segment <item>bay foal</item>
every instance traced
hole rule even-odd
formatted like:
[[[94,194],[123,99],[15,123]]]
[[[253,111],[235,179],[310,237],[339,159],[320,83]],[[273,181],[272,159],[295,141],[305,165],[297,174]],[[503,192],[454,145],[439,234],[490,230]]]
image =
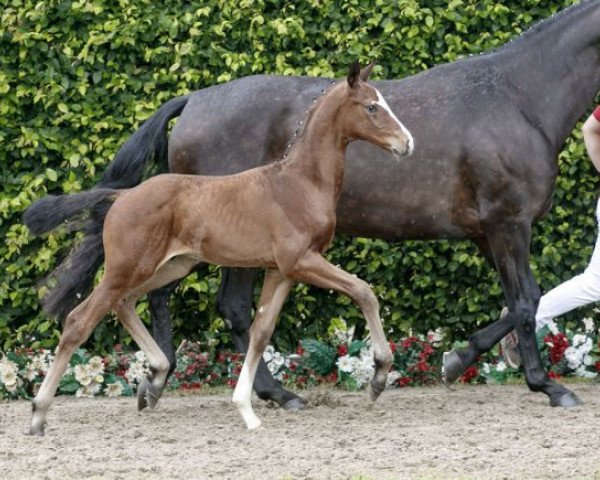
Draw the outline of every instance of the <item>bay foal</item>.
[[[30,433],[42,435],[48,410],[60,380],[75,349],[88,338],[94,328],[107,313],[113,311],[149,359],[152,372],[144,386],[148,404],[154,407],[166,380],[169,362],[136,314],[135,303],[144,294],[187,274],[193,266],[201,262],[240,267],[266,267],[266,272],[260,300],[251,330],[249,348],[233,398],[248,428],[256,428],[261,424],[251,407],[251,390],[258,361],[273,332],[276,318],[293,282],[300,281],[348,295],[360,306],[371,332],[376,370],[371,385],[371,397],[374,401],[384,388],[393,357],[381,326],[377,299],[366,283],[327,262],[322,255],[333,238],[336,221],[335,212],[342,182],[345,150],[349,142],[360,138],[392,152],[397,156],[411,154],[413,147],[412,137],[391,111],[378,90],[366,83],[372,66],[362,70],[354,63],[346,80],[335,85],[318,101],[308,115],[304,129],[285,160],[231,176],[213,177],[169,174],[157,176],[129,190],[97,189],[69,196],[45,197],[28,210],[25,220],[35,234],[60,201],[68,218],[107,199],[114,202],[106,215],[103,232],[105,255],[105,275],[90,295],[67,316],[54,361],[33,403]]]

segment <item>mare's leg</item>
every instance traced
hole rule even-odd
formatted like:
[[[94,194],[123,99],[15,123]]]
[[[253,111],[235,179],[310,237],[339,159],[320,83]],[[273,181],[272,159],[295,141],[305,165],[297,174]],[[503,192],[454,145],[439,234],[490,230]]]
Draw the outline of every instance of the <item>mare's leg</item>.
[[[176,356],[175,347],[173,343],[173,333],[169,309],[169,299],[174,290],[180,284],[181,278],[163,287],[148,293],[148,299],[151,321],[153,337],[170,362],[169,375],[176,369]]]
[[[293,283],[290,279],[283,277],[277,269],[270,269],[265,272],[265,278],[258,307],[253,324],[250,329],[250,339],[248,349],[239,379],[232,398],[233,402],[238,408],[248,429],[254,429],[260,426],[261,422],[252,410],[251,399],[252,387],[257,367],[263,352],[271,337],[274,329],[277,317]]]
[[[392,365],[393,357],[389,343],[385,336],[379,314],[379,305],[376,297],[367,283],[360,279],[329,263],[320,254],[310,252],[296,264],[290,274],[291,278],[325,289],[333,289],[350,297],[358,305],[366,319],[371,335],[374,350],[375,374],[370,384],[371,388],[370,396],[373,401],[377,399],[386,386],[387,375]]]
[[[443,360],[443,380],[448,385],[457,380],[471,364],[475,362],[478,357],[492,349],[504,336],[514,329],[513,322],[509,316],[505,315],[498,320],[491,323],[484,328],[472,334],[469,338],[467,348],[458,352],[452,351],[444,353]],[[486,238],[480,238],[475,241],[481,253],[493,268],[497,271],[496,267],[489,243]]]
[[[32,415],[29,434],[43,436],[47,413],[60,382],[62,376],[68,367],[69,361],[74,352],[90,335],[93,330],[104,316],[111,310],[112,306],[119,297],[120,291],[110,287],[103,280],[93,291],[87,299],[70,312],[65,321],[63,331],[60,338],[55,358],[39,390],[32,403]]]
[[[248,349],[249,338],[248,331],[252,322],[251,314],[254,285],[261,269],[237,268],[221,268],[222,277],[217,299],[217,309],[219,313],[226,321],[232,330],[232,341],[239,352],[246,353]],[[263,400],[272,400],[287,410],[298,410],[306,407],[303,399],[282,387],[280,383],[272,376],[261,355],[258,365],[254,382],[254,388],[259,398]]]
[[[479,355],[490,348],[496,342],[513,328],[516,328],[519,339],[519,349],[523,362],[527,384],[532,391],[541,391],[550,397],[550,406],[575,406],[582,402],[568,389],[552,381],[548,376],[542,364],[535,335],[535,316],[540,296],[540,290],[530,269],[529,261],[530,225],[525,221],[505,221],[497,220],[486,224],[490,249],[501,280],[509,311],[505,317],[473,335],[469,341],[469,347],[463,351],[452,352],[453,357],[444,363],[450,364],[453,373],[457,363],[461,368],[474,362]]]

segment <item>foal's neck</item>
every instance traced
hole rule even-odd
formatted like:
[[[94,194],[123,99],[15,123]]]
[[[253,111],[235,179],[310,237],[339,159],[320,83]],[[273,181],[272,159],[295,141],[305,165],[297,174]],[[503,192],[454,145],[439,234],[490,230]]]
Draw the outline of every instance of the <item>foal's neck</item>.
[[[340,114],[341,109],[344,98],[343,89],[344,85],[337,85],[327,94],[318,101],[308,118],[306,126],[301,136],[290,152],[289,157],[286,163],[289,171],[301,176],[313,184],[323,193],[329,193],[336,204],[340,194],[343,177],[345,153],[347,145],[349,141],[343,128],[344,121]]]

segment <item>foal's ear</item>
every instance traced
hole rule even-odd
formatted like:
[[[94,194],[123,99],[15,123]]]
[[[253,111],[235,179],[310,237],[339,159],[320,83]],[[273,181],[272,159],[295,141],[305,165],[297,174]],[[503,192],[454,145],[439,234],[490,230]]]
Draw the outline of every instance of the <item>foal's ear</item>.
[[[358,60],[356,60],[351,64],[349,68],[349,72],[347,77],[347,81],[351,89],[356,87],[361,73],[360,66]]]
[[[368,66],[361,70],[359,75],[359,79],[362,81],[368,81],[371,73],[373,69],[376,64],[374,61],[371,61]]]

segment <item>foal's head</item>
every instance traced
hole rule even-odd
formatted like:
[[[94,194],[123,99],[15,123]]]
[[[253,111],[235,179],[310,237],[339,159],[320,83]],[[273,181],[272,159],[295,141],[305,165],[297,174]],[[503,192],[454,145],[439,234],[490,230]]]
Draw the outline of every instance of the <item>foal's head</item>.
[[[414,147],[414,141],[412,136],[391,110],[387,103],[379,91],[367,82],[374,64],[373,63],[361,70],[357,61],[356,62],[351,65],[347,80],[348,81],[339,87],[347,89],[347,101],[342,113],[348,138],[348,140],[365,140],[391,152],[398,158],[412,154]]]

